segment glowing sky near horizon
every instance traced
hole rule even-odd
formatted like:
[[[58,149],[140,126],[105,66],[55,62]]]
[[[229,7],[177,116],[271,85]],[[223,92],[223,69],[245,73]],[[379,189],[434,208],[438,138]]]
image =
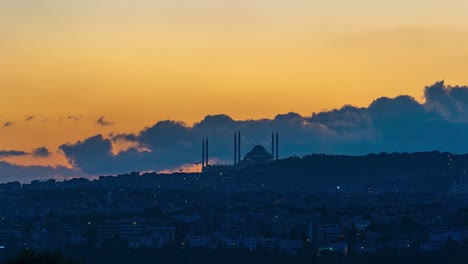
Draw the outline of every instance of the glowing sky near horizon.
[[[160,120],[169,119],[179,120],[192,124],[208,114],[225,113],[236,119],[271,118],[277,114],[293,111],[305,115],[350,104],[364,107],[378,97],[408,94],[421,101],[423,87],[444,78],[449,85],[468,85],[468,0],[402,0],[386,1],[364,0],[331,0],[323,1],[301,0],[282,1],[276,0],[79,0],[0,0],[0,149],[30,150],[43,145],[54,151],[59,145],[102,133],[135,132]],[[64,155],[55,154],[48,158],[34,159],[28,157],[8,159],[21,164],[66,164]],[[102,116],[114,123],[108,126],[98,126],[95,121]],[[71,120],[68,116],[82,117],[78,121]],[[35,116],[31,121],[25,121],[27,116]]]

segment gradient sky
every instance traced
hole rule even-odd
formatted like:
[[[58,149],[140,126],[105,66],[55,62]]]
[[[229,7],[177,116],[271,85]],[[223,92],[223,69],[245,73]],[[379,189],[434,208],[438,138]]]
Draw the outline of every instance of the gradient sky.
[[[48,158],[12,157],[5,160],[21,164],[67,165],[65,157],[54,151],[62,144],[75,141],[97,134],[136,132],[163,119],[181,120],[190,125],[209,114],[224,113],[236,119],[271,118],[278,114],[292,111],[305,115],[350,104],[367,107],[376,97],[406,94],[423,101],[423,87],[443,79],[450,85],[468,85],[468,0],[399,0],[387,1],[365,0],[289,0],[152,0],[0,0],[0,148],[28,151],[43,145],[55,152]],[[101,116],[105,122],[96,123]]]

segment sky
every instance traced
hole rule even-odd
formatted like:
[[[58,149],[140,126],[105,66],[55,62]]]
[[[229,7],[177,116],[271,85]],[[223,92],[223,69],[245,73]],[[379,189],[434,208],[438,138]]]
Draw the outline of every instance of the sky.
[[[284,155],[317,151],[353,154],[383,150],[392,144],[381,134],[391,128],[379,127],[376,117],[366,112],[383,96],[400,103],[399,95],[409,95],[414,102],[406,103],[423,108],[425,115],[420,116],[425,122],[437,115],[447,123],[444,128],[465,124],[463,93],[463,85],[468,85],[468,2],[463,0],[402,0],[386,1],[364,0],[332,0],[322,1],[300,0],[281,1],[277,0],[80,0],[0,0],[0,162],[0,175],[30,179],[33,173],[45,177],[67,177],[121,172],[132,168],[84,169],[79,155],[86,155],[87,143],[96,143],[108,154],[102,164],[111,163],[125,154],[134,164],[147,159],[145,169],[172,169],[192,163],[194,156],[189,156],[179,162],[158,161],[153,155],[167,151],[151,140],[161,132],[145,135],[161,121],[184,122],[181,142],[194,148],[199,136],[215,132],[196,128],[209,116],[226,115],[237,122],[223,132],[230,136],[233,129],[249,127],[247,120],[271,120],[263,129],[252,128],[251,142],[266,140],[253,132],[265,134],[280,127],[277,118],[291,112],[297,113],[302,121],[326,128],[351,142],[356,137],[348,128],[346,133],[320,119],[313,119],[313,114],[338,113],[346,104],[365,111],[372,130],[361,131],[369,141],[380,147],[351,147],[343,142],[311,144],[320,134],[304,133],[301,142],[288,142],[297,147],[285,150]],[[414,146],[407,151],[442,148],[449,151],[463,151],[448,142],[435,142],[430,138],[423,144]],[[229,155],[219,148],[218,162],[226,162]],[[340,117],[342,123],[354,122],[350,116]],[[443,98],[453,103],[440,103]],[[285,140],[293,134],[284,133]],[[430,92],[443,91],[435,96]]]

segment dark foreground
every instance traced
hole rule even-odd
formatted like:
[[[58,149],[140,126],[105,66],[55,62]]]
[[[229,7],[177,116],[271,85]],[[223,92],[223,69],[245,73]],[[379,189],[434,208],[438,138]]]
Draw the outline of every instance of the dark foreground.
[[[344,263],[360,263],[443,263],[465,263],[468,256],[468,250],[460,248],[450,248],[449,244],[444,250],[427,254],[422,254],[414,252],[396,252],[391,250],[383,251],[370,255],[350,255],[346,256],[330,254],[317,254],[310,252],[301,252],[296,256],[273,253],[268,253],[244,251],[215,251],[207,249],[173,250],[168,249],[164,250],[141,249],[135,250],[118,250],[114,251],[106,250],[99,251],[93,250],[85,250],[79,253],[75,252],[73,256],[50,252],[40,253],[33,251],[25,251],[18,255],[7,260],[5,264],[21,264],[26,263],[43,264],[78,264],[87,263],[91,264],[98,263],[164,263],[184,264],[207,263],[220,263],[233,264],[241,263],[245,264],[252,263],[282,263]]]

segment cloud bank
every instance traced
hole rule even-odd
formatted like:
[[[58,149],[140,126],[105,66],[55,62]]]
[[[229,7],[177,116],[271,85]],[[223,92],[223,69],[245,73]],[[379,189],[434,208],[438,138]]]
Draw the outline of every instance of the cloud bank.
[[[403,95],[393,98],[382,97],[375,100],[368,107],[358,107],[347,105],[339,109],[314,113],[309,116],[303,116],[296,113],[279,114],[274,119],[246,120],[234,120],[226,115],[209,115],[191,127],[182,122],[171,120],[161,121],[134,134],[114,134],[107,136],[99,134],[77,142],[63,144],[59,149],[63,152],[72,166],[77,170],[90,175],[113,174],[135,171],[154,171],[171,170],[201,162],[201,142],[203,137],[208,137],[210,144],[210,157],[220,163],[229,164],[233,159],[233,137],[235,131],[241,131],[242,139],[242,156],[258,143],[264,145],[267,150],[271,150],[271,133],[278,131],[280,136],[280,157],[318,153],[355,155],[385,152],[408,152],[437,150],[458,153],[468,153],[468,86],[448,86],[440,81],[424,89],[425,101],[421,103],[409,96]],[[115,147],[117,143],[129,146],[116,152]],[[36,154],[48,153],[48,149],[40,151]],[[107,123],[102,116],[101,126]]]
[[[174,168],[187,164],[192,164],[201,161],[201,138],[210,137],[210,156],[226,163],[230,163],[233,156],[233,137],[234,131],[240,130],[242,135],[242,153],[244,154],[257,144],[263,144],[269,151],[272,131],[278,131],[280,135],[280,157],[316,153],[345,154],[349,155],[385,152],[405,152],[438,150],[459,153],[468,153],[468,87],[449,87],[441,81],[425,88],[425,103],[419,103],[414,98],[404,95],[393,98],[382,97],[374,101],[367,107],[360,108],[349,105],[334,110],[314,113],[310,116],[302,116],[296,113],[280,114],[273,119],[251,120],[234,120],[226,115],[209,115],[191,127],[181,122],[171,120],[161,121],[150,127],[145,128],[137,134],[115,135],[111,138],[106,138],[101,134],[76,143],[65,144],[60,147],[72,164],[87,173],[93,174],[125,172],[135,170],[161,170]],[[126,140],[144,148],[144,152],[134,147],[116,154],[112,153],[112,142],[118,140]]]

